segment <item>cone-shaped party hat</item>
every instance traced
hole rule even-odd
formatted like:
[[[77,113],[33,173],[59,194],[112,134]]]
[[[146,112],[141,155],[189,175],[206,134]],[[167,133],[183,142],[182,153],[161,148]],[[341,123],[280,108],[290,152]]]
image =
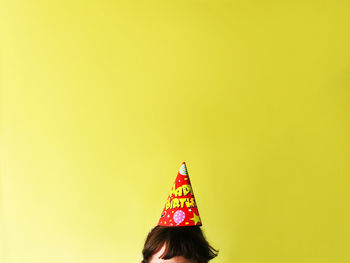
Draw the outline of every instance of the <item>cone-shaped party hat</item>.
[[[168,197],[160,219],[159,220],[158,225],[163,226],[171,226],[175,227],[182,226],[202,226],[196,202],[194,197],[190,179],[188,175],[186,165],[184,161],[181,166],[177,176],[174,184]]]

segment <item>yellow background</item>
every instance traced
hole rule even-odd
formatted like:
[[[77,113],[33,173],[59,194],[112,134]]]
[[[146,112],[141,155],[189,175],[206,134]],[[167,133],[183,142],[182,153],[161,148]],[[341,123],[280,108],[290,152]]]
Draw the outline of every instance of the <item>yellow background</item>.
[[[206,234],[210,243],[221,251],[219,257],[211,262],[262,263],[319,263],[350,262],[349,158],[350,154],[350,76],[349,1],[334,0],[316,1],[206,1],[202,0],[98,1],[22,1],[12,0],[2,2],[1,65],[2,154],[1,185],[1,237],[0,262],[5,263],[131,263],[140,261],[142,246],[147,233],[157,222],[167,196],[182,161],[186,161]]]

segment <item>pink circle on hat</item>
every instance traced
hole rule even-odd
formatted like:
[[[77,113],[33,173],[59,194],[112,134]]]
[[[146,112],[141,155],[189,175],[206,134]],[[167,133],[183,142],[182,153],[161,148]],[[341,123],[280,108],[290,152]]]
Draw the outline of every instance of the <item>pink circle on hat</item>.
[[[179,224],[183,222],[185,218],[186,215],[185,214],[182,210],[179,210],[175,212],[173,216],[173,220],[174,220],[176,224]]]

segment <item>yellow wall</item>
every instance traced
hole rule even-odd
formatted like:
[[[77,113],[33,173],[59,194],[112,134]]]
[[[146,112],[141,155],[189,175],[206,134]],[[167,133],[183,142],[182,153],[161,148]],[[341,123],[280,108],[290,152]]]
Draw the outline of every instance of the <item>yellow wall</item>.
[[[207,1],[201,0],[151,1],[71,1],[10,1],[2,2],[1,75],[2,101],[2,190],[1,263],[126,263],[139,262],[144,239],[149,230],[156,224],[171,186],[182,161],[186,160],[208,240],[220,251],[220,256],[212,262],[235,263],[341,263],[350,262],[349,158],[350,154],[350,77],[349,1],[334,0],[316,1]]]

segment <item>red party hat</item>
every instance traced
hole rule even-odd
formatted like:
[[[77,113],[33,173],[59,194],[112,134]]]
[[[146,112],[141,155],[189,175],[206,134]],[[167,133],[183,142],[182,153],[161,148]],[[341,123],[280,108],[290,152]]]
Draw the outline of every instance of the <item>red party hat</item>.
[[[194,197],[192,188],[190,180],[188,175],[186,165],[184,161],[181,166],[177,176],[174,184],[168,197],[160,219],[159,220],[158,225],[163,226],[170,226],[174,227],[181,226],[202,226],[196,202]]]

